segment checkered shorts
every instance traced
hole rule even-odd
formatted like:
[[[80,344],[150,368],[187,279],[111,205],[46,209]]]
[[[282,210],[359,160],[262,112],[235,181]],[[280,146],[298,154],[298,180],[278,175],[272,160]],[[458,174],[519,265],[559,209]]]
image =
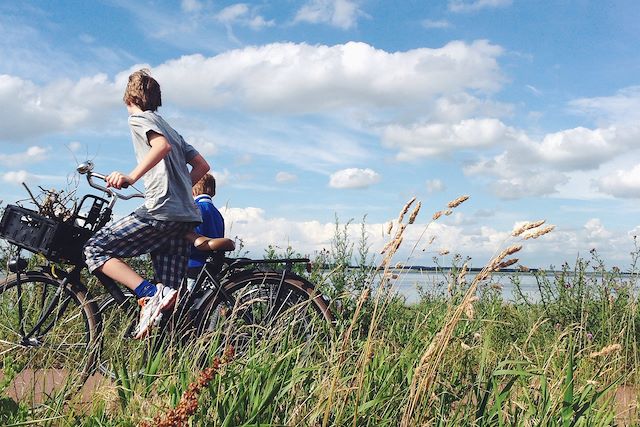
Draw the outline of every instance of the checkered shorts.
[[[150,253],[157,281],[173,288],[178,288],[187,270],[188,259],[190,254],[190,244],[184,237],[185,233],[193,230],[196,224],[187,222],[162,221],[149,218],[145,218],[134,213],[98,231],[85,245],[84,252],[86,263],[91,273],[112,258],[127,258]]]

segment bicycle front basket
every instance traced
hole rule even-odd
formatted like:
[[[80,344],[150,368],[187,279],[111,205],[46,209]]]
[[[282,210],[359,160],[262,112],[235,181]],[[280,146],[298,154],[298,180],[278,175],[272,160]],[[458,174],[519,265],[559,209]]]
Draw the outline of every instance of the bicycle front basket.
[[[64,261],[79,263],[83,263],[82,248],[88,239],[94,233],[90,230],[80,227],[73,224],[46,217],[35,211],[15,205],[8,205],[5,209],[0,225],[0,237],[15,245],[35,253],[41,253],[48,259],[55,262]]]

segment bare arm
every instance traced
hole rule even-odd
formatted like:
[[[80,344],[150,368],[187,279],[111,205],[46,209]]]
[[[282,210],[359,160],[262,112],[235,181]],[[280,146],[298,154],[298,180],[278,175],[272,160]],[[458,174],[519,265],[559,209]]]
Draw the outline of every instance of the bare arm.
[[[171,146],[164,136],[153,131],[147,132],[148,141],[151,147],[149,151],[139,164],[127,175],[117,172],[112,172],[106,179],[107,185],[119,189],[126,184],[130,185],[133,184],[152,168],[158,164],[171,150]]]
[[[188,162],[192,167],[190,174],[191,180],[193,185],[199,181],[210,169],[208,162],[199,154],[198,154]]]

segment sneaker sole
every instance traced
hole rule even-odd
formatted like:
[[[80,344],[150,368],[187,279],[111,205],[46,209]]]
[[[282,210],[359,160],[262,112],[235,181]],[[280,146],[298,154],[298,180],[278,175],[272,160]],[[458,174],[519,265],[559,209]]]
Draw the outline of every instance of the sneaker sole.
[[[174,307],[178,294],[175,290],[171,295],[164,297],[159,305],[156,309],[151,315],[149,319],[147,328],[139,331],[134,337],[134,339],[141,339],[147,336],[152,326],[156,325],[157,318],[162,315],[162,312],[170,309]]]

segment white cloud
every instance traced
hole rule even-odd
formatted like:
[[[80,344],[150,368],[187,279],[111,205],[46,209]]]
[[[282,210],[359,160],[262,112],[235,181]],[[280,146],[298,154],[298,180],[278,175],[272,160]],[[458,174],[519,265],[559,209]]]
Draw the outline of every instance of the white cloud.
[[[37,146],[30,146],[26,151],[18,153],[10,154],[4,154],[0,153],[0,164],[14,167],[17,165],[28,163],[38,162],[42,161],[46,159],[50,149]]]
[[[452,42],[438,49],[421,48],[402,52],[387,52],[373,47],[365,43],[355,42],[332,46],[285,43],[278,43],[229,51],[210,58],[199,55],[184,56],[155,67],[153,71],[163,86],[163,93],[170,102],[183,106],[217,108],[233,103],[243,104],[253,109],[272,112],[300,113],[324,111],[333,112],[342,107],[351,108],[362,106],[375,109],[404,106],[407,110],[439,95],[473,90],[491,92],[499,89],[503,80],[497,61],[503,49],[484,40],[471,43]]]
[[[249,9],[247,5],[243,3],[238,3],[229,6],[221,10],[215,17],[220,21],[226,23],[232,23],[248,13]]]
[[[445,187],[444,183],[439,179],[431,179],[426,182],[426,185],[428,193],[434,193],[444,191]]]
[[[214,16],[216,20],[226,25],[240,25],[249,27],[256,30],[266,27],[274,26],[275,22],[271,20],[267,20],[258,14],[256,9],[250,9],[248,5],[243,3],[237,3],[224,8]]]
[[[370,186],[379,182],[381,178],[379,174],[371,169],[348,168],[336,172],[331,175],[330,178],[329,186],[333,188],[343,189],[360,188],[365,188]]]
[[[621,152],[625,147],[627,140],[617,137],[615,128],[589,130],[581,127],[580,127],[546,135],[540,143],[535,145],[534,151],[542,161],[561,169],[568,170],[593,169]]]
[[[569,102],[569,108],[576,113],[592,116],[607,123],[623,123],[630,124],[640,122],[640,86],[631,86],[619,90],[615,95],[602,97],[586,98],[580,98]]]
[[[2,180],[7,183],[15,184],[19,184],[24,183],[33,182],[35,176],[24,170],[17,171],[11,171],[7,172],[2,175]]]
[[[602,177],[595,183],[596,187],[602,192],[616,197],[625,198],[640,198],[640,163],[630,170],[616,170],[613,174]]]
[[[358,16],[364,15],[359,6],[358,2],[353,0],[311,0],[297,11],[294,22],[323,23],[343,29],[350,29],[356,25]]]
[[[231,174],[229,170],[225,168],[222,171],[218,170],[210,170],[210,172],[214,177],[216,181],[217,186],[221,185],[225,185],[229,183],[230,181]]]
[[[612,236],[611,232],[605,229],[600,219],[596,218],[592,218],[585,223],[584,228],[586,231],[588,240],[599,239],[607,239]]]
[[[108,80],[106,75],[100,74],[81,79],[76,82],[61,80],[40,87],[32,82],[8,75],[0,75],[0,105],[10,105],[14,107],[5,109],[0,118],[0,140],[18,141],[39,136],[43,134],[75,129],[88,124],[101,128],[109,127],[110,121],[109,111],[115,111],[115,107],[121,105],[122,89]],[[21,102],[14,102],[17,98]]]
[[[421,157],[435,156],[460,150],[484,148],[516,140],[518,136],[516,132],[496,119],[467,119],[455,124],[441,123],[430,123],[422,125],[414,125],[410,127],[395,125],[389,125],[384,129],[382,137],[383,145],[398,149],[398,160],[411,160]]]
[[[286,183],[293,182],[297,180],[297,176],[293,174],[288,172],[281,171],[276,174],[275,178],[276,182],[281,183]]]
[[[504,7],[510,6],[513,0],[449,0],[448,7],[450,11],[457,13],[473,12],[485,9]]]

